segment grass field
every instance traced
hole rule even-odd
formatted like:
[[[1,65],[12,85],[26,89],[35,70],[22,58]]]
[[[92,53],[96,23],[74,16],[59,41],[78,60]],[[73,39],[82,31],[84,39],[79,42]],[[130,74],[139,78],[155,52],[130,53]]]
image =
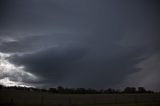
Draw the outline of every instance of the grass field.
[[[134,103],[120,104],[83,104],[79,105],[75,104],[69,104],[71,105],[67,104],[57,104],[51,105],[45,104],[41,105],[43,104],[18,104],[14,103],[16,104],[1,103],[0,102],[0,106],[160,106],[160,103]]]
[[[56,94],[45,92],[31,92],[27,91],[11,90],[1,90],[0,93],[0,106],[160,106],[160,94]]]
[[[122,104],[124,103],[120,104],[101,104],[93,105],[95,104],[87,105],[81,105],[84,106],[160,106],[160,103],[130,103]]]

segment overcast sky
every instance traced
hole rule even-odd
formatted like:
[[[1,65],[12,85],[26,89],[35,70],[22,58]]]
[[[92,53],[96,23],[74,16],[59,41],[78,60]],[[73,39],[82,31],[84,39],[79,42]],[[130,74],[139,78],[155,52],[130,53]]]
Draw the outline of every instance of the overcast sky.
[[[127,86],[142,86],[148,89],[156,90],[160,90],[160,40],[160,7],[159,9],[160,2],[157,0],[0,0],[0,84],[9,86],[14,85],[53,87],[60,85],[66,87],[74,87],[99,88],[123,88]]]

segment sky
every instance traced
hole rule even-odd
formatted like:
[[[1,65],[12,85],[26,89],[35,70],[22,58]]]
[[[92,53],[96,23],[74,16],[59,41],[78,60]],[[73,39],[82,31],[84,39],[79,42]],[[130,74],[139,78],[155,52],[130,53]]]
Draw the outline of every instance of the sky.
[[[153,90],[160,90],[160,41],[160,2],[157,0],[0,0],[0,76],[0,84],[7,86],[52,87],[60,86],[77,88],[79,87],[100,89],[113,88],[124,88],[127,86],[132,86],[137,87],[141,86]]]

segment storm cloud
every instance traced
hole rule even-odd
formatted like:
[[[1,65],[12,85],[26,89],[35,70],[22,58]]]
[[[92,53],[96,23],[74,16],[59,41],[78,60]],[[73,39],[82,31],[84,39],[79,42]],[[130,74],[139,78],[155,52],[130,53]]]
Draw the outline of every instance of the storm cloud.
[[[26,72],[32,73],[34,75],[39,78],[38,84],[48,87],[60,85],[68,87],[83,87],[100,88],[117,87],[121,88],[127,86],[143,86],[147,88],[156,90],[160,89],[158,78],[160,67],[155,64],[159,64],[160,60],[159,54],[160,50],[159,36],[160,32],[160,24],[159,20],[160,16],[159,1],[157,0],[102,0],[46,0],[16,0],[12,1],[8,0],[0,0],[0,13],[2,14],[0,17],[0,52],[5,54],[7,53],[13,55],[7,59],[17,66],[23,66]],[[150,81],[152,79],[154,83]]]

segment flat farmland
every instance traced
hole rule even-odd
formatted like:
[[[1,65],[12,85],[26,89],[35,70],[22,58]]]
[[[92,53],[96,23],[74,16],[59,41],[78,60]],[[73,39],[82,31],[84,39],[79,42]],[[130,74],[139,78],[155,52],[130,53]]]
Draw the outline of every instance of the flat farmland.
[[[46,92],[37,92],[35,91],[33,92],[17,90],[0,90],[0,106],[160,106],[160,94],[57,94]]]

